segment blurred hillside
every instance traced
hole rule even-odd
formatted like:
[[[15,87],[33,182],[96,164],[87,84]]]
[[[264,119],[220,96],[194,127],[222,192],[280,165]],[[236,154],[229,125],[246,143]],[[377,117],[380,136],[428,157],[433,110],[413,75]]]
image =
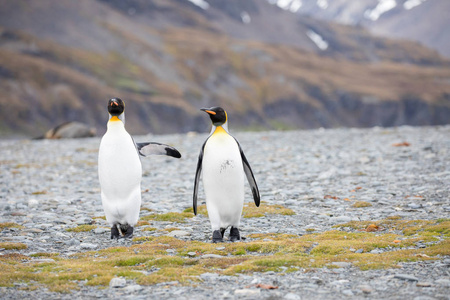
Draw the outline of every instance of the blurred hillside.
[[[127,128],[132,134],[208,131],[209,121],[198,109],[205,106],[220,105],[228,110],[232,128],[249,129],[282,129],[349,126],[433,125],[450,123],[450,61],[417,42],[376,37],[360,26],[342,25],[292,13],[264,0],[229,1],[209,0],[106,0],[52,1],[0,0],[0,93],[0,136],[18,135],[37,136],[50,128],[66,121],[81,121],[97,128],[99,135],[104,132],[107,119],[106,104],[110,97],[119,97],[126,101]]]

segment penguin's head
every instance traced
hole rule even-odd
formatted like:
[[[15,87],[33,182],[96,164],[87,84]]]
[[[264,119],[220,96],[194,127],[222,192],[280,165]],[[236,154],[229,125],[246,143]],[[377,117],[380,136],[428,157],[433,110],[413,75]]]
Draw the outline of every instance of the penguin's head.
[[[201,108],[201,110],[209,114],[211,120],[213,125],[216,126],[220,126],[226,123],[227,121],[227,114],[225,110],[223,108],[219,107],[213,107],[209,108]]]
[[[119,98],[113,98],[109,100],[108,105],[108,111],[111,116],[115,116],[117,117],[121,115],[124,112],[125,106],[124,102]]]

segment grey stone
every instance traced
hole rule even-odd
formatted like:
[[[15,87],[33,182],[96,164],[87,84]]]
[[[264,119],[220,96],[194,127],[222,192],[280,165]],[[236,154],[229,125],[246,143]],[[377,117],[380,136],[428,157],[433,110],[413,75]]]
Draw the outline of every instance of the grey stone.
[[[89,225],[93,223],[93,219],[89,217],[82,217],[78,219],[74,222],[78,225]]]
[[[331,265],[336,266],[340,268],[346,268],[351,266],[352,264],[348,262],[332,262]]]
[[[357,288],[363,292],[363,293],[368,294],[372,293],[374,290],[370,285],[364,284],[362,285],[357,286]]]
[[[99,246],[96,244],[88,243],[84,243],[84,242],[80,244],[80,246],[82,249],[93,250],[97,248]]]
[[[217,279],[219,275],[215,273],[204,273],[200,275],[200,278],[203,280],[215,280]]]
[[[187,231],[181,230],[174,230],[170,232],[166,235],[168,236],[175,237],[186,237],[191,235],[191,233]]]
[[[350,289],[345,289],[341,291],[341,293],[347,296],[353,296],[354,294],[352,290]]]
[[[109,228],[102,227],[98,227],[96,228],[92,231],[96,234],[103,234],[111,231],[111,229]]]
[[[115,277],[111,279],[109,285],[112,288],[120,288],[125,286],[126,284],[126,279],[121,277]]]
[[[408,208],[413,209],[418,209],[423,207],[422,204],[414,203],[410,203],[409,205],[408,203]]]
[[[142,291],[144,289],[141,285],[133,284],[135,285],[130,285],[123,288],[123,292],[124,291],[128,293],[134,293]]]
[[[78,240],[74,238],[71,239],[65,242],[66,245],[71,246],[76,246],[80,245],[81,242]]]
[[[419,279],[414,276],[406,274],[395,274],[394,277],[395,278],[403,280],[412,281],[419,281],[417,280]]]
[[[292,293],[288,293],[282,297],[284,298],[282,299],[289,300],[301,300],[301,297],[299,295]]]
[[[203,259],[212,258],[222,258],[223,256],[215,254],[205,254],[199,257]]]
[[[254,297],[258,297],[260,294],[260,290],[258,289],[253,289],[245,288],[243,289],[237,289],[234,291],[234,295],[237,296]]]
[[[435,279],[435,283],[446,287],[450,287],[450,279],[445,278],[441,278],[436,280]]]
[[[56,261],[53,259],[47,259],[41,258],[39,259],[33,259],[33,262],[45,263],[54,262]]]
[[[347,216],[339,216],[337,217],[331,217],[330,216],[329,221],[331,224],[346,223],[352,221],[352,218]]]
[[[32,199],[28,200],[28,207],[31,208],[37,208],[39,205],[39,201],[36,199]]]

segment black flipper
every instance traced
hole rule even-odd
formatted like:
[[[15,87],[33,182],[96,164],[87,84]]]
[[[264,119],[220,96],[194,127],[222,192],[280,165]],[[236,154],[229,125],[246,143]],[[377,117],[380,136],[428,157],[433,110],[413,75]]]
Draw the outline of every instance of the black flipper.
[[[234,242],[238,240],[240,240],[240,236],[239,229],[236,227],[231,227],[230,231],[230,235],[229,237],[230,241]]]
[[[238,141],[235,139],[239,147],[240,152],[243,164],[244,170],[245,173],[250,186],[252,191],[254,201],[257,208],[260,204],[260,195],[258,187],[251,168],[249,163],[246,158],[244,153]]]
[[[223,239],[224,235],[224,234],[226,230],[226,228],[220,228],[220,232]]]
[[[213,235],[212,242],[215,243],[219,242],[223,242],[223,238],[221,232],[219,230],[215,230],[214,232],[213,230]]]
[[[136,143],[136,146],[140,155],[142,156],[155,155],[165,155],[177,158],[181,158],[181,155],[179,151],[173,147],[164,144],[153,142],[147,142],[143,143]]]
[[[194,182],[193,201],[193,210],[195,215],[197,215],[197,203],[198,189],[200,177],[202,169],[202,162],[203,158],[204,148],[206,144],[207,140],[206,140],[202,146],[199,156],[197,166],[195,178]]]

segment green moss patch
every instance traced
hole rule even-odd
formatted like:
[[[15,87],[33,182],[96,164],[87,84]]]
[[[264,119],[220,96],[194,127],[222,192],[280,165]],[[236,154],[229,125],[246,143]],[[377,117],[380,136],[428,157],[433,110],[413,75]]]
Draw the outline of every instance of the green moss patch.
[[[18,243],[4,242],[0,242],[0,248],[2,248],[8,250],[16,250],[27,249],[27,245],[22,243]]]
[[[437,259],[450,255],[449,220],[400,220],[395,217],[379,221],[369,222],[352,222],[337,226],[335,230],[301,236],[289,234],[250,234],[244,242],[214,244],[209,242],[187,241],[168,236],[152,237],[137,237],[133,239],[134,245],[127,247],[116,247],[76,254],[67,259],[54,254],[36,254],[35,256],[51,257],[55,261],[43,262],[36,262],[31,258],[18,253],[7,253],[0,257],[0,286],[12,286],[19,282],[27,283],[27,289],[33,289],[44,286],[53,291],[66,292],[78,288],[78,280],[94,286],[107,286],[112,278],[120,276],[144,285],[150,285],[163,282],[176,281],[182,285],[190,285],[200,281],[199,274],[210,272],[226,275],[269,271],[286,272],[326,267],[334,268],[333,262],[349,262],[352,266],[365,270],[369,269],[394,268],[401,262]],[[365,229],[372,224],[382,230],[370,232]],[[425,248],[410,249],[419,241]],[[374,248],[385,251],[380,254],[370,253]],[[9,251],[21,248],[15,244]],[[363,249],[363,253],[355,253],[355,249]],[[216,254],[211,258],[206,258],[208,254]],[[6,248],[4,242],[0,247]]]
[[[0,223],[0,229],[9,228],[23,228],[23,226],[16,223],[10,222],[3,222],[5,223]]]
[[[141,217],[141,220],[144,221],[152,220],[155,221],[164,221],[173,222],[184,223],[187,221],[184,219],[193,217],[193,215],[189,213],[185,212],[177,213],[179,212],[168,212],[170,213],[158,214],[152,214]]]
[[[270,205],[264,202],[263,201],[258,208],[253,202],[244,204],[242,215],[245,218],[263,217],[266,215],[271,215],[275,214],[284,215],[295,215],[295,212],[291,209],[284,207],[281,205]],[[197,213],[203,215],[208,216],[206,205],[201,205],[197,207]],[[193,213],[193,208],[189,208],[183,211],[186,213]]]
[[[364,201],[358,201],[352,204],[353,209],[354,208],[359,208],[368,207],[372,206],[372,204],[368,202]]]
[[[84,224],[86,225],[80,225],[76,227],[67,229],[66,230],[70,232],[88,232],[96,228],[98,226],[94,225],[88,225]]]

